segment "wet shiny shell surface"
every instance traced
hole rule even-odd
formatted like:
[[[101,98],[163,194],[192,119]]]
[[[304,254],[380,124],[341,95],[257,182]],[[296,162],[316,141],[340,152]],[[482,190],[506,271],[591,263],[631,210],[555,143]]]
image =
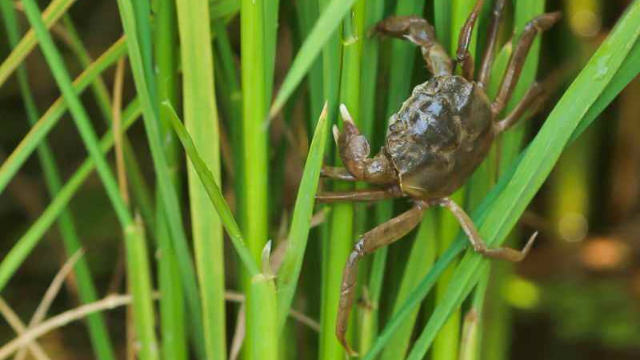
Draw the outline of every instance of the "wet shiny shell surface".
[[[400,110],[391,117],[387,133],[386,151],[398,173],[402,190],[412,197],[423,199],[441,198],[449,195],[462,185],[486,156],[494,136],[493,123],[489,100],[483,90],[461,77],[448,75],[433,78],[426,82],[415,87],[410,98],[404,102]]]

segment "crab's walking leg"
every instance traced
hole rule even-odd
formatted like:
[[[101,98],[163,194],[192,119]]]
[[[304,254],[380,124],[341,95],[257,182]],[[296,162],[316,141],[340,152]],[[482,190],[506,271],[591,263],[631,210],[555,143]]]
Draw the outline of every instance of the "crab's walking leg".
[[[426,207],[425,203],[418,203],[415,207],[400,215],[378,226],[364,234],[355,245],[353,250],[348,259],[344,269],[341,287],[341,293],[336,324],[336,334],[339,341],[351,357],[357,355],[350,347],[347,342],[345,337],[350,313],[354,300],[357,275],[357,266],[360,259],[366,255],[371,253],[380,248],[388,245],[401,238],[408,233],[420,222],[423,212]]]
[[[320,203],[347,202],[356,201],[375,201],[396,198],[403,196],[397,188],[391,188],[389,189],[368,189],[352,191],[338,192],[321,192],[316,195],[316,201]]]
[[[485,88],[489,81],[492,66],[494,60],[498,37],[501,18],[504,10],[506,0],[497,0],[494,6],[493,12],[493,16],[489,32],[489,39],[482,62],[478,79],[478,83],[481,87]]]
[[[503,132],[507,130],[517,122],[528,110],[532,110],[532,114],[536,112],[541,104],[543,99],[545,98],[545,91],[541,83],[535,82],[529,89],[525,95],[516,106],[504,119],[496,122],[496,132]]]
[[[348,171],[358,180],[365,181],[375,184],[389,184],[397,182],[397,176],[392,164],[389,160],[382,152],[372,158],[369,158],[370,150],[370,146],[367,140],[359,131],[349,113],[345,105],[341,103],[340,110],[343,121],[343,130],[341,133],[336,126],[333,130],[334,137],[338,146],[341,159]]]
[[[523,67],[527,55],[533,41],[538,33],[547,30],[561,18],[561,12],[554,12],[541,15],[528,22],[523,31],[517,45],[512,54],[506,72],[501,84],[499,92],[492,106],[492,110],[495,115],[499,114],[504,108],[512,95],[513,91]]]
[[[453,62],[444,47],[437,42],[434,27],[424,19],[417,16],[391,16],[376,24],[372,31],[389,36],[408,40],[421,47],[422,54],[427,64],[429,71],[435,76],[452,74],[453,66]]]
[[[474,76],[474,66],[473,59],[468,50],[471,40],[473,31],[476,21],[484,3],[484,0],[478,0],[473,10],[467,19],[459,34],[458,47],[456,54],[456,63],[461,65],[464,77],[468,80],[472,81]]]
[[[516,262],[520,261],[525,258],[531,247],[537,235],[537,231],[532,235],[527,242],[524,248],[520,251],[505,247],[493,248],[488,248],[478,232],[472,221],[463,209],[458,206],[455,202],[448,198],[444,198],[438,203],[442,206],[446,207],[451,211],[458,221],[466,235],[467,235],[475,251],[487,257],[496,258]]]
[[[327,166],[323,166],[321,170],[321,176],[336,180],[349,181],[354,182],[359,180],[351,174],[346,168]]]

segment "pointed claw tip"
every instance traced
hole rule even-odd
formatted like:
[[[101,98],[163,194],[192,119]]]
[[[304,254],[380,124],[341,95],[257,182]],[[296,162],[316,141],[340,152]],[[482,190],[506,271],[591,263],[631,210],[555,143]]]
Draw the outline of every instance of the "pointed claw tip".
[[[344,344],[345,350],[345,351],[349,357],[358,357],[358,353],[352,349],[351,348],[347,343]]]
[[[345,122],[349,122],[353,123],[352,117],[351,116],[345,104],[343,102],[340,106],[340,112],[342,117]]]
[[[338,145],[340,133],[338,128],[337,125],[333,125],[332,131],[333,131],[334,140]]]

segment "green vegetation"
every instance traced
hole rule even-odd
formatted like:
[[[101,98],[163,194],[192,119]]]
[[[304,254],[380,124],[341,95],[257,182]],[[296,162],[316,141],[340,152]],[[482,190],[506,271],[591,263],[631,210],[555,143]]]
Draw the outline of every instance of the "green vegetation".
[[[66,258],[82,247],[89,253],[76,263],[70,293],[81,304],[93,303],[104,297],[109,285],[101,268],[91,262],[91,241],[80,226],[95,221],[74,210],[74,197],[80,198],[94,170],[111,205],[97,210],[112,215],[109,248],[123,246],[125,283],[114,290],[132,294],[130,318],[123,324],[109,311],[88,315],[86,330],[95,359],[110,360],[125,350],[143,360],[228,359],[342,359],[346,354],[334,335],[343,267],[358,236],[406,209],[407,200],[385,201],[372,206],[351,203],[315,205],[317,189],[350,190],[369,186],[320,180],[321,164],[341,165],[330,131],[334,124],[342,128],[337,106],[345,104],[375,152],[384,142],[387,120],[410,94],[413,86],[428,79],[419,50],[407,41],[383,39],[368,34],[372,26],[389,15],[421,15],[433,22],[440,42],[454,56],[460,29],[477,1],[473,0],[371,0],[266,1],[262,0],[119,0],[111,6],[119,17],[122,36],[93,60],[78,25],[72,22],[73,0],[53,0],[43,13],[35,0],[0,0],[9,51],[0,64],[0,87],[9,90],[14,72],[19,83],[20,113],[32,126],[0,163],[0,193],[8,192],[36,150],[50,199],[28,227],[7,231],[0,267],[0,292],[9,300],[21,269],[36,266],[27,260],[37,255],[38,246],[54,246],[46,234],[57,223]],[[356,304],[350,320],[348,339],[363,359],[483,359],[483,354],[496,353],[508,359],[508,316],[486,319],[487,307],[507,306],[494,281],[512,279],[510,266],[498,266],[472,251],[454,218],[446,211],[429,208],[417,230],[392,247],[382,249],[360,262]],[[640,1],[632,1],[613,27],[566,83],[539,130],[529,123],[501,136],[483,164],[453,198],[468,211],[482,236],[493,247],[520,236],[513,230],[563,154],[640,72]],[[514,45],[528,21],[555,5],[536,0],[508,2],[487,92],[494,98]],[[68,111],[87,151],[87,159],[66,178],[67,162],[56,155],[57,146],[50,137]],[[61,96],[43,114],[26,61],[38,46]],[[537,37],[505,113],[513,109],[534,81],[545,78],[546,64],[545,43]],[[493,1],[485,1],[469,49],[478,69],[485,49]],[[110,95],[111,67],[125,62],[134,82],[125,85],[128,103],[122,110],[116,86]],[[124,165],[111,166],[110,150],[122,153]],[[630,330],[619,341],[604,333],[613,344],[632,344]],[[104,118],[107,128],[99,140],[102,124],[90,118],[96,112]],[[116,326],[126,327],[135,341],[125,338]],[[20,30],[21,9],[30,29]],[[566,333],[581,333],[578,328],[564,326]],[[127,133],[141,116],[144,124]],[[74,82],[69,75],[80,69]],[[81,96],[89,88],[94,96]]]

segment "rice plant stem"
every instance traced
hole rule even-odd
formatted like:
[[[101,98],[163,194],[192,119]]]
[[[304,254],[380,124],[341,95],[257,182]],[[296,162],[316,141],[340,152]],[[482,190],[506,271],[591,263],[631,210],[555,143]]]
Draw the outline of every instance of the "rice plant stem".
[[[214,69],[209,14],[209,2],[205,0],[178,0],[177,5],[181,47],[181,60],[183,75],[183,93],[184,119],[187,130],[193,135],[194,144],[199,151],[205,164],[211,171],[218,185],[221,185],[218,112],[214,88]],[[205,347],[207,358],[226,358],[226,330],[224,292],[225,288],[223,236],[221,223],[193,166],[188,164],[188,174],[192,228],[197,272],[200,286],[201,302],[203,306],[203,314]]]
[[[265,27],[271,23],[270,15],[272,11],[266,0],[241,0],[240,14],[241,52],[241,78],[243,109],[242,115],[243,165],[243,186],[244,196],[241,200],[244,218],[241,222],[248,247],[254,260],[260,264],[260,255],[269,236],[268,196],[269,190],[268,145],[267,102],[270,97],[269,91],[272,71],[267,67],[273,50],[267,47],[275,45],[275,40],[266,38],[275,35],[272,30]],[[262,292],[253,292],[250,278],[244,273],[243,283],[247,293],[247,321],[244,354],[244,359],[275,359],[278,355],[277,347],[278,342],[276,329],[269,330],[270,325],[275,328],[276,324],[267,324],[271,309],[260,308],[271,304],[270,298],[255,297]],[[260,328],[267,331],[258,333]]]
[[[157,262],[158,270],[158,282],[162,296],[159,302],[160,308],[160,325],[162,341],[162,357],[166,359],[185,360],[189,357],[186,342],[187,335],[184,298],[182,292],[183,286],[180,274],[179,266],[174,249],[171,244],[170,233],[165,220],[166,212],[159,188],[156,191],[156,205],[155,216],[161,220],[156,223],[157,241],[160,261]],[[156,81],[159,101],[166,101],[176,105],[178,90],[178,53],[177,48],[178,42],[176,8],[176,3],[172,0],[162,0],[157,2],[156,11],[156,30],[154,34],[155,58],[157,66]],[[181,178],[179,174],[181,160],[177,140],[168,122],[163,120],[159,125],[169,170],[169,176],[177,194],[181,183]],[[201,334],[195,334],[194,341],[200,356],[204,355],[204,346]]]
[[[168,229],[174,250],[176,254],[187,306],[187,310],[193,334],[202,334],[203,330],[201,305],[199,299],[195,273],[185,232],[182,222],[180,208],[177,195],[170,178],[166,175],[170,173],[167,160],[161,144],[159,124],[159,111],[156,101],[157,94],[152,79],[147,78],[149,71],[145,71],[145,64],[139,39],[138,28],[132,2],[128,0],[118,0],[120,16],[125,32],[129,37],[128,48],[133,75],[137,91],[141,101],[144,124],[158,184]]]

